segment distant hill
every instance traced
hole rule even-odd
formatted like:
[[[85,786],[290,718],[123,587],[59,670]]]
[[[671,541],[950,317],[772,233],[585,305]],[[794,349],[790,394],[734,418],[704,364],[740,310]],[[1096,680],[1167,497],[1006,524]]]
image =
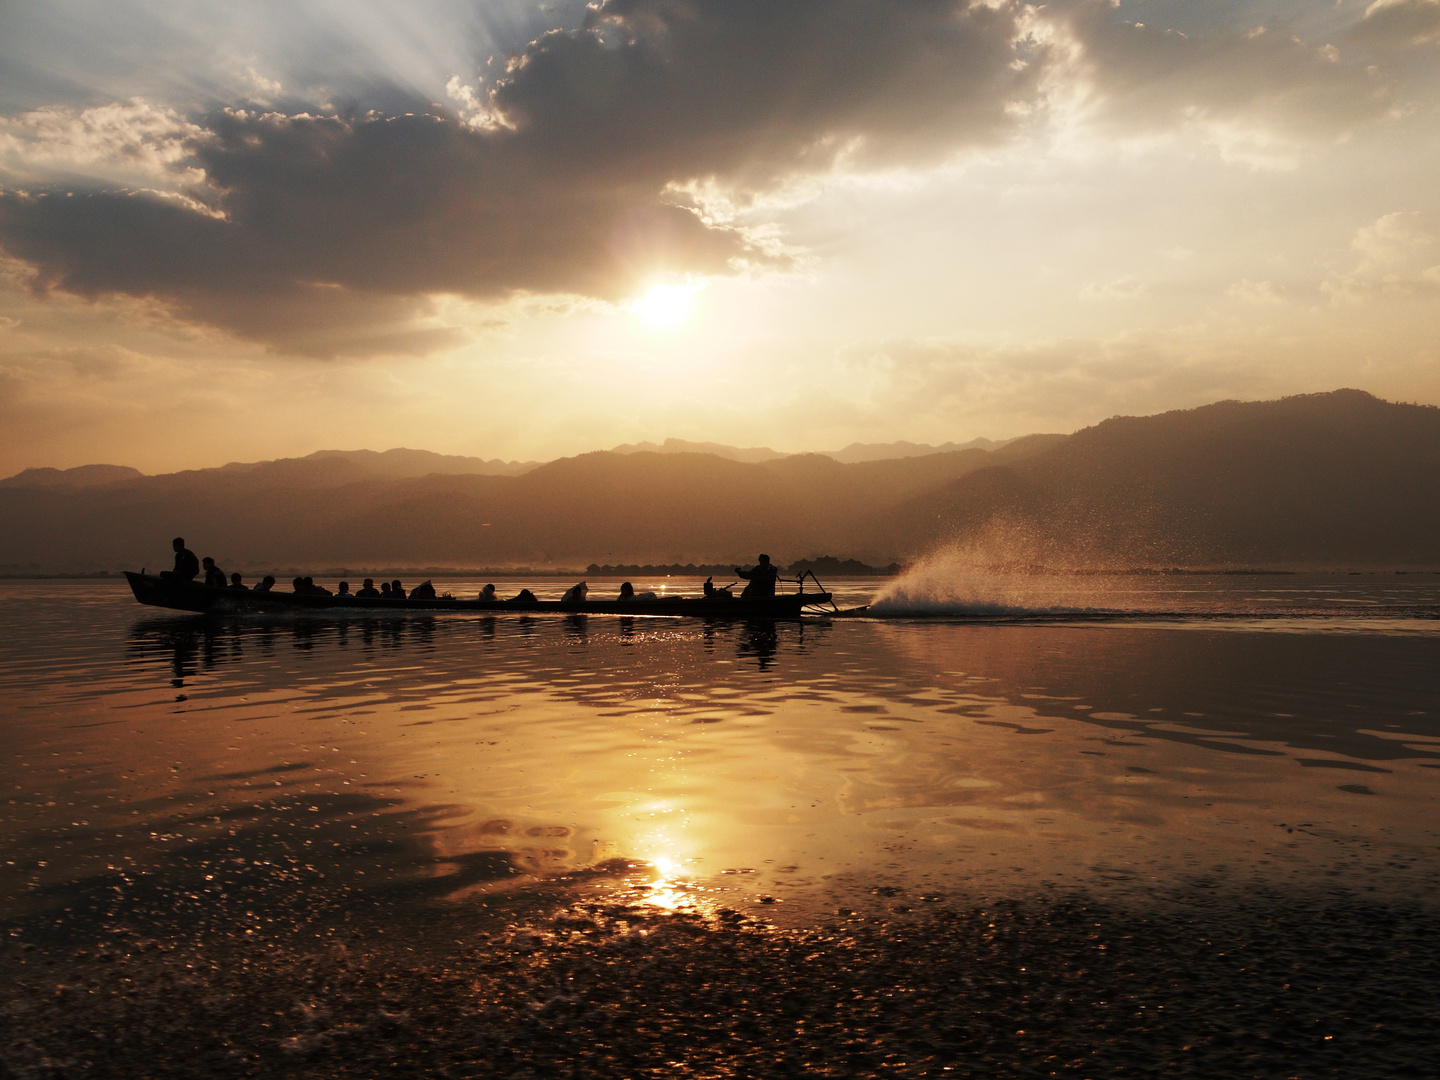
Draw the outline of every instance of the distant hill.
[[[1385,402],[1359,390],[1342,390],[1265,402],[1228,402],[1148,417],[1118,417],[1072,435],[1018,461],[994,464],[908,498],[870,526],[873,535],[907,534],[917,549],[955,541],[996,556],[1051,565],[1195,566],[1200,565],[1440,567],[1440,408]]]
[[[1440,567],[1440,409],[1394,404],[1348,390],[1265,402],[1229,402],[1155,416],[1114,418],[1070,436],[1034,435],[1002,445],[845,463],[819,453],[748,462],[692,451],[597,452],[538,465],[486,462],[413,451],[321,453],[310,457],[130,479],[91,487],[0,484],[0,569],[76,571],[169,565],[168,538],[184,534],[196,550],[244,573],[323,566],[540,566],[721,564],[750,559],[763,549],[784,565],[823,551],[879,567],[957,543],[987,562],[1076,567]]]
[[[414,478],[433,474],[450,475],[521,475],[540,463],[493,460],[434,453],[429,451],[397,448],[381,452],[366,450],[347,451],[333,450],[317,451],[305,457],[248,463],[230,463],[217,470],[194,470],[182,475],[201,475],[213,472],[261,474],[279,481],[315,486],[326,486],[368,478]]]
[[[852,443],[839,451],[823,451],[819,453],[845,464],[923,456],[973,449],[994,450],[1006,444],[1007,440],[996,441],[984,438],[978,438],[962,444],[948,442],[939,446],[902,441],[889,443]],[[710,442],[693,442],[669,437],[662,443],[645,442],[618,445],[611,452],[625,454],[641,452],[672,453],[705,453],[740,462],[761,463],[791,456],[767,447],[741,448]]]
[[[398,448],[382,452],[366,450],[348,451],[319,451],[299,461],[319,461],[342,460],[356,464],[372,475],[396,478],[415,477],[433,474],[452,475],[492,475],[513,476],[520,475],[538,466],[539,462],[529,461],[523,462],[439,454],[429,451]]]
[[[1005,445],[1006,440],[996,441],[981,437],[962,444],[948,442],[938,446],[901,441],[890,443],[852,443],[838,451],[826,451],[826,455],[842,463],[848,464],[895,458],[912,457],[970,449],[993,450]]]
[[[784,458],[786,454],[767,448],[741,448],[710,442],[694,442],[668,437],[663,443],[643,442],[616,446],[611,452],[618,454],[651,453],[696,453],[709,454],[730,460],[751,463],[758,463]]]
[[[600,452],[549,462],[518,475],[443,474],[403,477],[376,475],[371,457],[326,455],[139,478],[122,484],[74,492],[35,488],[0,489],[0,569],[73,571],[168,564],[168,539],[177,533],[233,570],[330,565],[575,566],[597,563],[721,563],[752,559],[762,547],[782,562],[828,549],[881,566],[893,559],[894,539],[882,537],[875,548],[835,547],[876,506],[920,494],[992,462],[992,456],[979,449],[845,465],[823,455],[797,455],[754,464],[698,453]]]
[[[119,482],[144,476],[139,470],[124,466],[101,464],[92,464],[64,470],[46,467],[27,469],[13,476],[0,480],[0,488],[62,488],[75,489]]]

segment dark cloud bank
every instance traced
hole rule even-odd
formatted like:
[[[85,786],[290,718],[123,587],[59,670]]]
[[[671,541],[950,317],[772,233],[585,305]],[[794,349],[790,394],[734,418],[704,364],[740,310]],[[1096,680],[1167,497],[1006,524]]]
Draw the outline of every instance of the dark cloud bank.
[[[515,58],[486,103],[503,124],[480,127],[436,113],[348,117],[219,112],[205,119],[206,135],[193,143],[194,163],[204,169],[217,218],[175,199],[128,192],[5,194],[0,207],[0,243],[38,271],[35,286],[95,297],[116,293],[160,298],[185,316],[289,349],[323,352],[427,346],[427,341],[374,340],[376,330],[423,311],[427,293],[498,299],[518,292],[568,293],[618,300],[655,271],[719,272],[774,259],[735,229],[707,221],[664,190],[670,183],[717,177],[760,188],[791,170],[825,166],[855,141],[914,151],[987,136],[1004,125],[1004,101],[1029,78],[1011,67],[1015,12],[949,2],[837,0],[772,3],[767,0],[609,0],[578,31],[550,33]]]
[[[33,288],[96,298],[116,294],[157,299],[183,319],[209,324],[286,351],[323,355],[426,350],[447,343],[451,330],[424,327],[423,318],[437,293],[492,301],[527,292],[622,299],[647,276],[662,272],[716,273],[785,261],[731,224],[708,219],[675,188],[713,180],[742,197],[845,160],[894,163],[931,160],[1012,134],[1061,59],[1025,27],[1034,14],[1015,2],[992,6],[945,0],[605,0],[577,30],[550,32],[513,59],[488,94],[485,125],[430,108],[404,115],[321,116],[224,110],[204,118],[191,161],[208,179],[193,201],[134,191],[0,192],[0,247],[33,269]],[[1052,6],[1052,23],[1087,45],[1119,100],[1138,96],[1155,64],[1183,72],[1146,105],[1156,123],[1219,84],[1231,98],[1245,99],[1244,71],[1251,70],[1255,94],[1295,100],[1294,85],[1323,85],[1332,75],[1294,55],[1277,71],[1273,49],[1236,36],[1202,51],[1146,33],[1121,34],[1091,0]]]

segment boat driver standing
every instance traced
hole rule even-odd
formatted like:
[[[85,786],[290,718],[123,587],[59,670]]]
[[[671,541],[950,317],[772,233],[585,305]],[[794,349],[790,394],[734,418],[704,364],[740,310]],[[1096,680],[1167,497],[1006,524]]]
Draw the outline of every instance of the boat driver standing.
[[[758,556],[758,565],[748,571],[736,566],[736,573],[749,582],[741,594],[741,599],[762,599],[774,597],[779,572],[771,563],[769,555],[763,553]]]

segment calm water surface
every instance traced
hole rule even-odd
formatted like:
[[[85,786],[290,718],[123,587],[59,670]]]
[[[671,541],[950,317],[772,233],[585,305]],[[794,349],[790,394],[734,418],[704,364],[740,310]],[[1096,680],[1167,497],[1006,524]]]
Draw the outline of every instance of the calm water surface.
[[[755,624],[590,616],[262,617],[216,620],[142,610],[118,583],[21,582],[0,611],[0,723],[4,724],[1,918],[65,927],[226,910],[228,934],[260,919],[283,922],[400,895],[460,905],[504,905],[534,889],[637,890],[659,907],[755,910],[797,924],[849,907],[905,908],[946,898],[1012,896],[1071,888],[1118,896],[1245,881],[1423,897],[1436,886],[1440,785],[1440,577],[1335,577],[1018,582],[997,590],[983,620],[893,618]],[[903,594],[888,605],[896,615],[935,610]],[[843,584],[841,602],[865,602],[874,584]]]
[[[1436,906],[1440,771],[1440,577],[971,578],[929,570],[886,589],[874,618],[755,624],[590,616],[192,617],[139,608],[119,583],[10,583],[0,617],[0,974],[0,1077],[79,1078],[664,1077],[1356,1077],[1433,1075],[1440,923]],[[845,605],[870,600],[874,582],[839,587]],[[526,583],[544,597],[568,583]]]

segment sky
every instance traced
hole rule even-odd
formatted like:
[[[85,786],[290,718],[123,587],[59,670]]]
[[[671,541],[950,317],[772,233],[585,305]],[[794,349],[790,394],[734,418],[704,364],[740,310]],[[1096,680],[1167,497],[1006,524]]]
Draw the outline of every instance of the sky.
[[[1049,4],[952,0],[410,0],[252,0],[240,6],[185,0],[0,0],[0,473],[105,462],[157,472],[342,449],[407,447],[533,461],[668,436],[798,452],[901,439],[934,443],[1076,429],[1108,417],[1356,386],[1393,400],[1440,404],[1440,0],[1061,0]]]

